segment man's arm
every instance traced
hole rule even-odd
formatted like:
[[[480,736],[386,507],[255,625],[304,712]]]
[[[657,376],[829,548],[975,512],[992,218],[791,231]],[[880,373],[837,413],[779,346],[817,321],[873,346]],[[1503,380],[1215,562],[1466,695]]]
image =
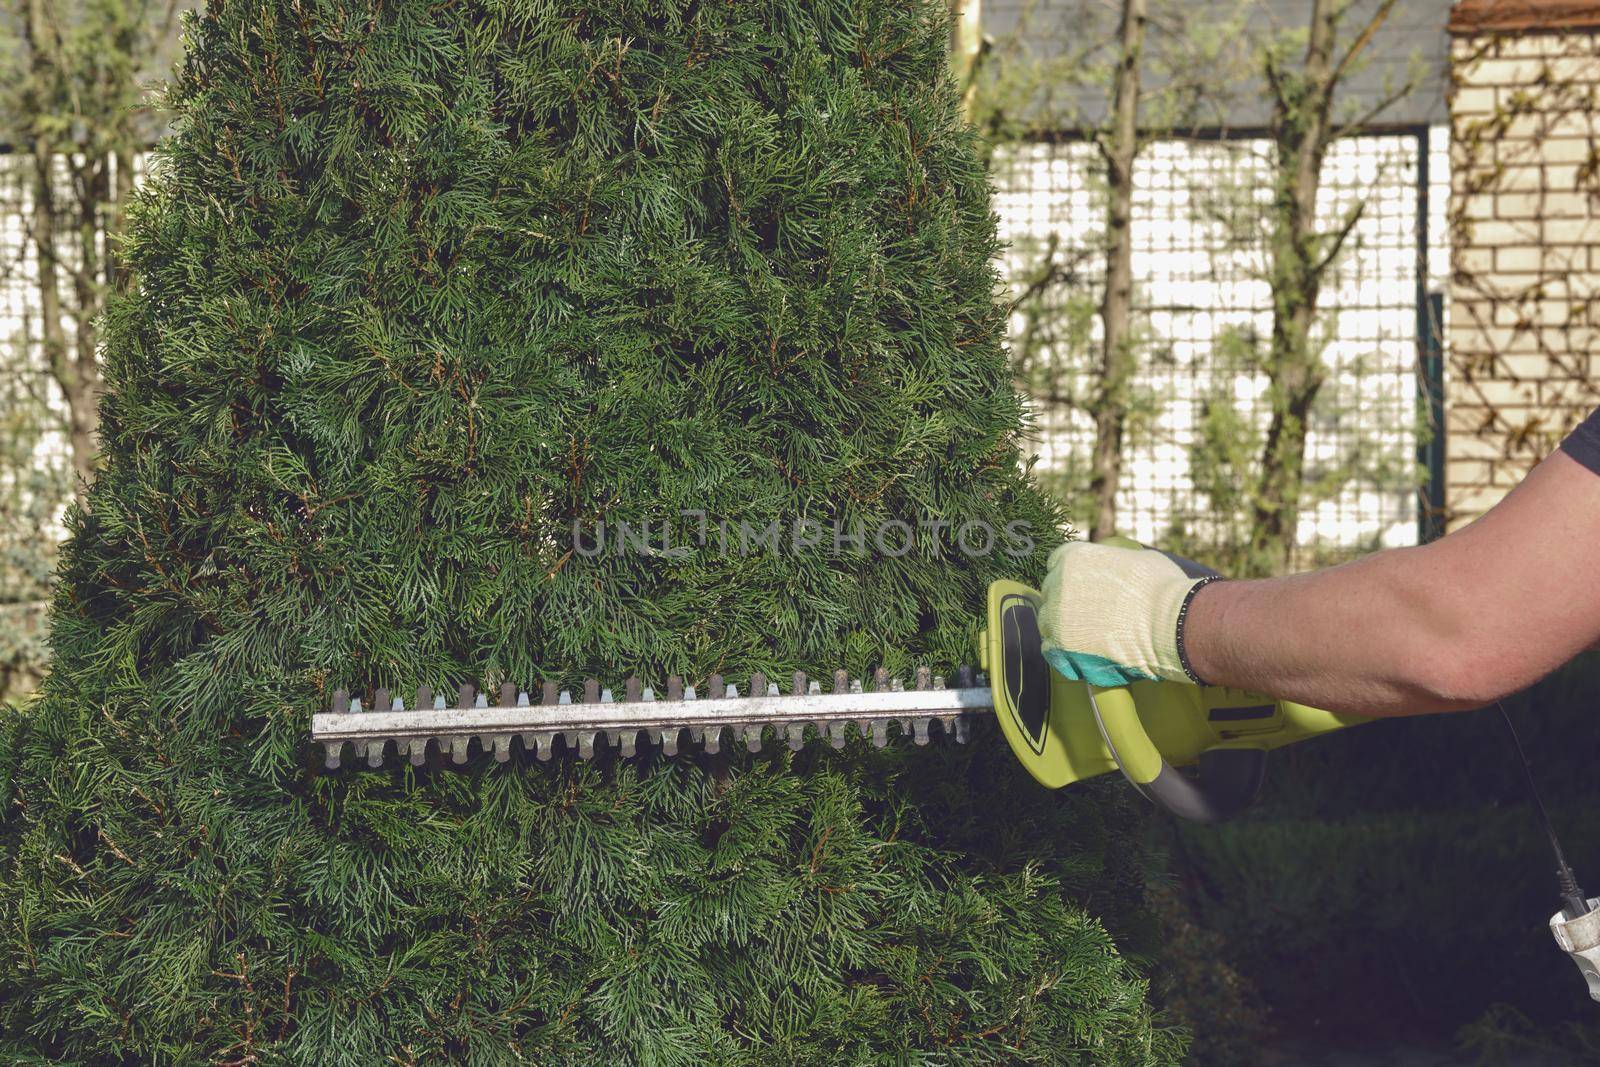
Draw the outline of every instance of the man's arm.
[[[1391,716],[1471,708],[1527,686],[1600,640],[1600,475],[1560,450],[1541,463],[1515,490],[1476,522],[1432,544],[1383,552],[1328,570],[1275,579],[1210,583],[1193,594],[1183,638],[1193,670],[1208,682],[1253,689],[1331,710]]]

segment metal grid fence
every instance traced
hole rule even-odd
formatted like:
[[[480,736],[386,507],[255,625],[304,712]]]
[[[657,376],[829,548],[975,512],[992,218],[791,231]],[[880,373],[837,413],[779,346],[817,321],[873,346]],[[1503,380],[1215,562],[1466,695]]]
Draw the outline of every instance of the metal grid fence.
[[[1140,540],[1161,542],[1182,531],[1203,545],[1237,538],[1243,519],[1237,492],[1254,455],[1249,436],[1265,430],[1267,380],[1250,359],[1271,336],[1272,319],[1263,210],[1271,198],[1272,142],[1257,138],[1156,141],[1138,163],[1132,232],[1138,365],[1134,389],[1135,422],[1128,437],[1118,504],[1119,526]],[[1320,297],[1328,376],[1313,413],[1305,458],[1312,495],[1297,529],[1302,559],[1417,541],[1418,447],[1428,436],[1419,402],[1419,308],[1444,284],[1448,139],[1417,130],[1337,141],[1325,162],[1319,212],[1329,228],[1359,203],[1363,212]],[[1012,323],[1020,377],[1034,395],[1039,473],[1086,521],[1088,466],[1095,430],[1084,404],[1094,385],[1100,330],[1097,316],[1104,203],[1095,149],[1081,140],[1000,145],[995,152],[996,208],[1008,249],[1001,269],[1019,302]],[[1224,414],[1236,420],[1232,461],[1206,442],[1207,426],[1218,427]]]

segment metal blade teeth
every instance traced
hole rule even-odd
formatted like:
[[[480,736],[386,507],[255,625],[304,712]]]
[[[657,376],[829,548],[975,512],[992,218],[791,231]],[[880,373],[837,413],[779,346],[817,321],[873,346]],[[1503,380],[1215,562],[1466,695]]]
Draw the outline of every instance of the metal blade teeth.
[[[636,755],[636,742],[638,733],[637,729],[621,729],[609,731],[608,736],[611,743],[625,759]]]
[[[842,751],[852,731],[878,749],[889,744],[891,723],[917,746],[928,745],[936,732],[961,744],[968,740],[972,712],[991,710],[984,695],[988,679],[965,666],[955,670],[952,687],[926,667],[918,667],[908,681],[880,667],[864,680],[839,669],[820,679],[796,671],[781,684],[761,673],[752,674],[743,693],[739,684],[714,673],[697,684],[671,675],[660,692],[631,675],[615,690],[590,677],[584,681],[580,695],[547,681],[533,688],[538,697],[508,682],[491,692],[460,684],[452,702],[445,693],[419,685],[410,702],[380,687],[369,702],[342,689],[332,693],[331,714],[314,716],[313,737],[322,744],[327,768],[338,769],[348,742],[357,761],[375,769],[384,765],[392,741],[395,759],[420,768],[428,763],[431,744],[442,761],[455,766],[467,764],[475,746],[501,763],[512,759],[514,738],[540,762],[553,758],[558,737],[567,751],[587,760],[606,747],[625,759],[657,750],[669,758],[696,746],[709,755],[739,744],[749,753],[761,752],[770,726],[773,741],[798,753],[814,738]],[[368,727],[361,720],[379,714],[384,722]],[[757,702],[746,718],[739,707],[746,701]]]
[[[828,726],[831,746],[837,750],[842,750],[846,742],[846,736],[848,728],[848,723],[844,721],[833,721]]]

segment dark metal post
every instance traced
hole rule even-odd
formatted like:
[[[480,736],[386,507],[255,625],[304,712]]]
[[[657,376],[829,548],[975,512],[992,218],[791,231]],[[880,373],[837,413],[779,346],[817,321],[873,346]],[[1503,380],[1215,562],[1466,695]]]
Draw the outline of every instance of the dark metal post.
[[[1429,291],[1430,135],[1426,126],[1416,132],[1417,150],[1416,296],[1417,318],[1416,332],[1419,405],[1419,437],[1415,459],[1424,479],[1418,490],[1418,543],[1426,543],[1443,536],[1445,513],[1445,432],[1442,329],[1444,294]]]
[[[1443,293],[1426,293],[1419,312],[1419,391],[1426,436],[1418,440],[1417,461],[1425,480],[1419,488],[1418,509],[1419,543],[1426,543],[1443,536],[1445,529],[1445,421],[1443,389],[1443,352],[1440,335],[1444,306]]]

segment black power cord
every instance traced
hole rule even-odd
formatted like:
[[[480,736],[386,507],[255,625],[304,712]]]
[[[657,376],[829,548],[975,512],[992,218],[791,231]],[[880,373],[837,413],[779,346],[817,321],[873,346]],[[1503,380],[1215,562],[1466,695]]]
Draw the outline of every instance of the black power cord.
[[[1511,718],[1503,703],[1497,700],[1495,704],[1510,735],[1523,770],[1526,783],[1538,819],[1551,845],[1557,864],[1557,879],[1563,906],[1563,913],[1568,922],[1589,913],[1587,897],[1579,885],[1563,851],[1537,787],[1531,766]]]

